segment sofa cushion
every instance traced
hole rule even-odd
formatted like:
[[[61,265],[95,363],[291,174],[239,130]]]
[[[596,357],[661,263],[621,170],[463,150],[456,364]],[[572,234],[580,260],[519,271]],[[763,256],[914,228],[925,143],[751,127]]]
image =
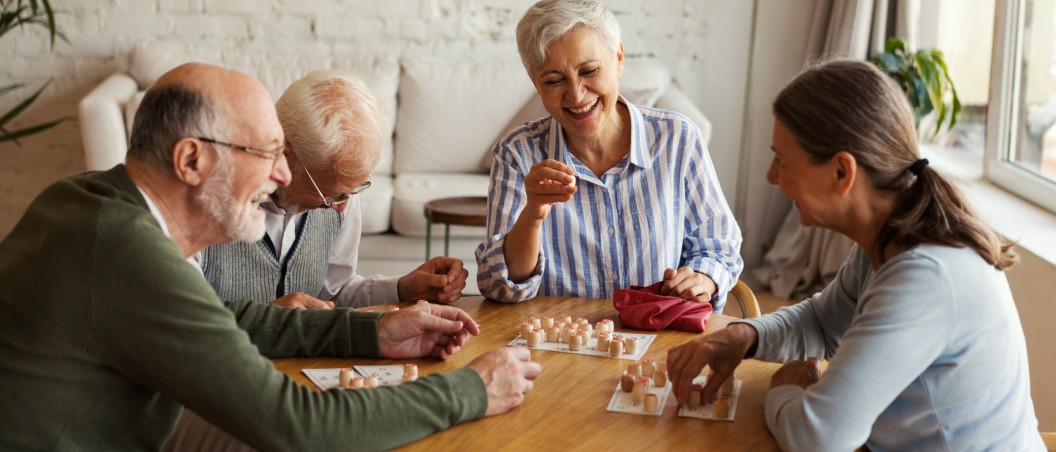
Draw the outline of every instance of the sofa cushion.
[[[489,175],[473,174],[399,173],[395,179],[393,201],[393,227],[396,232],[407,236],[425,237],[426,221],[424,215],[424,206],[428,201],[441,198],[467,196],[486,196],[489,183]],[[485,231],[483,227],[451,226],[451,237],[468,237],[484,239]],[[443,237],[443,226],[434,227],[433,235]]]
[[[396,115],[396,98],[400,69],[398,59],[393,56],[369,55],[343,55],[327,56],[265,52],[255,53],[236,48],[228,49],[216,49],[184,43],[146,41],[140,43],[132,50],[129,72],[143,90],[155,82],[163,73],[183,63],[195,61],[219,65],[252,75],[262,82],[276,100],[292,82],[317,69],[339,69],[348,70],[364,78],[383,106],[388,116],[388,123],[383,134],[384,138],[381,163],[374,173],[392,175],[392,133],[395,127]]]
[[[392,210],[393,188],[393,177],[375,173],[371,178],[371,188],[356,196],[360,197],[361,208],[363,213],[362,218],[362,234],[371,234],[387,232],[390,228],[390,219]]]
[[[497,134],[535,93],[534,89],[521,63],[517,60],[480,62],[423,57],[402,59],[403,73],[400,84],[399,120],[396,126],[397,145],[395,167],[396,174],[419,173],[472,173],[481,171],[480,161],[493,145]]]

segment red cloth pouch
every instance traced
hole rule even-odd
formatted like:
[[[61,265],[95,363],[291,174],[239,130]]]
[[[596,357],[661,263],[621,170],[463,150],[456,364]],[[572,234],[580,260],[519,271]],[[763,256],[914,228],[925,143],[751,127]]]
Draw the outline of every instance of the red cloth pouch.
[[[613,297],[613,304],[619,315],[621,323],[625,326],[637,329],[650,330],[673,329],[698,333],[703,332],[712,312],[712,304],[686,300],[678,297],[658,295],[662,282],[658,282],[646,287],[638,286],[617,290]]]

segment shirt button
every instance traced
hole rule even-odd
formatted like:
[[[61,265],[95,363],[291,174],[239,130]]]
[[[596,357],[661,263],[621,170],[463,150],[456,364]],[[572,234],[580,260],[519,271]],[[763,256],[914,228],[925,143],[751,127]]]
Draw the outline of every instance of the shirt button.
[[[608,233],[610,236],[615,234],[615,229],[613,227],[609,227],[608,229]]]

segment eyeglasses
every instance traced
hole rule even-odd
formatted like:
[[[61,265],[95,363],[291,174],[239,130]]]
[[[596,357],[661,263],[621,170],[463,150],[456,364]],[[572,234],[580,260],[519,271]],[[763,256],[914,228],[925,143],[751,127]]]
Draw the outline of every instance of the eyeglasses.
[[[328,208],[335,205],[339,205],[348,202],[352,196],[357,195],[365,191],[371,186],[371,182],[369,178],[363,183],[352,191],[329,197],[325,196],[321,191],[305,165],[301,161],[301,165],[313,186],[323,201],[324,206]],[[292,147],[290,153],[296,157],[296,153],[292,152]],[[299,163],[300,161],[299,156],[297,158]]]
[[[193,137],[199,140],[211,144],[224,146],[229,148],[248,153],[257,157],[268,159],[272,159],[272,168],[276,167],[280,158],[283,154],[284,146],[274,150],[268,150],[256,148],[248,146],[239,145],[223,142],[209,138],[203,137]]]

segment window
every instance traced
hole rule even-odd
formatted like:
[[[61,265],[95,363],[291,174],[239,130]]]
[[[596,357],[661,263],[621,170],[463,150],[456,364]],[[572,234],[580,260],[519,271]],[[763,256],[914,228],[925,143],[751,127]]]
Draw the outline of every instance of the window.
[[[1007,0],[998,3],[996,13],[992,77],[992,105],[988,117],[988,134],[983,173],[996,184],[1051,211],[1056,211],[1056,69],[1054,25],[1056,25],[1056,0]]]
[[[921,122],[923,151],[927,155],[938,155],[957,162],[971,174],[983,177],[1011,192],[1056,213],[1056,57],[1056,26],[1056,0],[940,0],[922,3],[920,47],[933,47],[943,51],[963,108],[955,127],[932,138],[927,131],[934,127],[934,118],[926,118]]]

